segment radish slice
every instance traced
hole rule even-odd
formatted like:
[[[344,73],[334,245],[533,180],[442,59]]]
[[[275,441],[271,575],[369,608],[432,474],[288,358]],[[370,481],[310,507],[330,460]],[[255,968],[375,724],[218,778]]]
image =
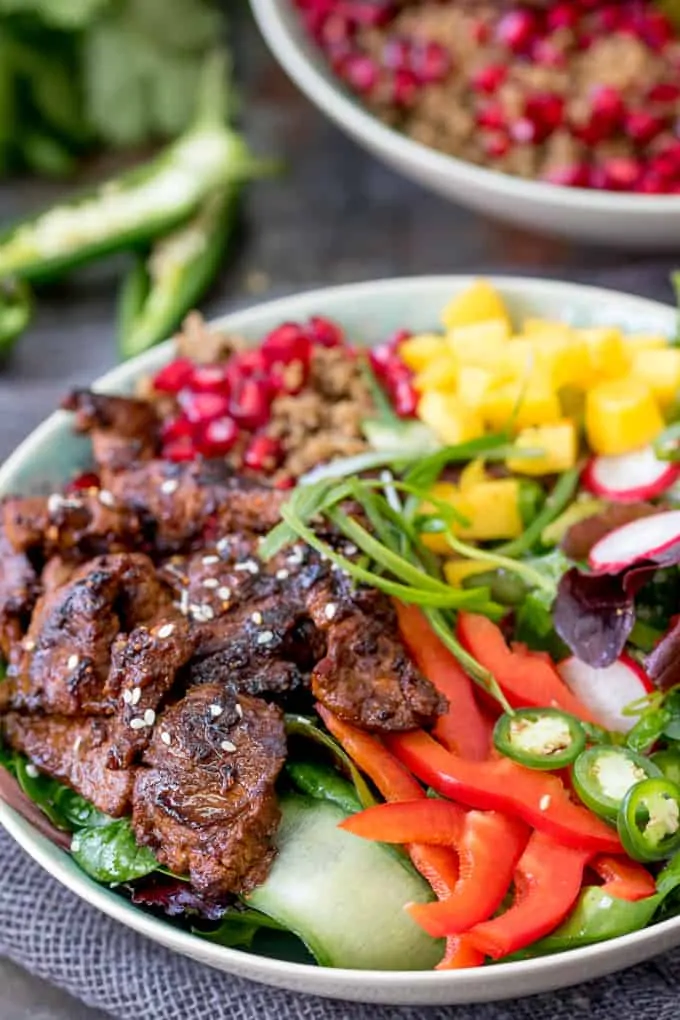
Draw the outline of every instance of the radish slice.
[[[649,560],[668,565],[680,562],[680,511],[667,511],[635,520],[612,531],[593,546],[589,555],[589,565],[595,571],[602,573],[617,573],[639,561]]]
[[[583,473],[582,480],[585,487],[593,493],[614,502],[627,503],[650,499],[659,496],[675,482],[680,474],[680,465],[658,460],[651,446],[638,451],[619,456],[596,456],[591,458]]]
[[[607,668],[596,669],[574,656],[558,664],[557,669],[560,675],[571,691],[604,727],[611,731],[626,733],[635,725],[637,718],[623,714],[623,710],[627,705],[640,699],[655,689],[649,678],[641,667],[627,655],[623,655]]]

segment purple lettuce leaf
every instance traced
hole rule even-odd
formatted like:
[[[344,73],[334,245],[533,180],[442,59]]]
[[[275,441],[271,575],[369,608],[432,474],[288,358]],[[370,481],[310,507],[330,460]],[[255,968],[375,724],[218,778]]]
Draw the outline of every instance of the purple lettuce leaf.
[[[226,912],[229,906],[224,902],[206,897],[195,891],[188,882],[173,878],[154,875],[135,885],[132,895],[132,903],[161,910],[169,916],[179,916],[189,914],[197,915],[210,920],[219,920]]]

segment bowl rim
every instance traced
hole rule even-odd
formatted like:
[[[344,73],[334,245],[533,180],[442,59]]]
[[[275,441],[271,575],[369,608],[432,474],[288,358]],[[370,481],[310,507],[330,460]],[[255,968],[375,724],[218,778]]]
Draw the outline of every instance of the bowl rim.
[[[346,92],[341,83],[334,84],[329,75],[319,70],[307,55],[283,13],[285,7],[296,13],[290,0],[249,0],[259,27],[272,52],[288,75],[314,105],[323,111],[339,126],[350,131],[372,150],[386,152],[413,168],[421,168],[436,176],[474,184],[486,192],[502,192],[508,200],[540,201],[569,210],[598,213],[625,213],[637,217],[666,215],[680,212],[680,196],[642,194],[567,187],[538,180],[529,180],[497,170],[487,168],[433,149],[385,125]]]
[[[6,804],[0,800],[0,823],[28,854],[53,877],[87,903],[135,931],[168,948],[221,969],[278,986],[301,989],[306,979],[308,991],[337,998],[341,984],[359,1001],[388,1001],[391,994],[409,993],[401,1002],[419,1002],[417,992],[427,993],[436,988],[457,994],[456,1002],[490,1001],[504,998],[503,986],[512,974],[514,987],[548,975],[557,962],[566,973],[583,961],[604,961],[597,973],[620,969],[611,958],[631,947],[641,951],[633,962],[654,954],[645,952],[645,946],[665,941],[667,945],[680,943],[680,915],[628,935],[556,954],[484,968],[484,983],[489,995],[465,997],[479,985],[479,970],[437,971],[399,971],[326,968],[261,956],[214,944],[147,913],[92,879],[79,869],[66,852],[57,847]],[[384,300],[392,294],[417,296],[422,288],[437,287],[456,289],[470,284],[479,274],[442,274],[413,277],[400,277],[311,289],[237,310],[210,320],[218,328],[238,330],[256,327],[263,315],[290,316],[302,301],[322,303],[329,299],[346,299],[371,293]],[[669,324],[675,319],[675,308],[658,301],[605,288],[558,280],[488,274],[485,278],[502,290],[559,296],[566,302],[585,295],[593,304],[616,301],[623,319],[628,304],[631,311],[668,315]],[[42,446],[56,441],[70,416],[59,410],[44,420],[0,467],[0,494],[4,489],[10,476]],[[166,362],[172,350],[172,339],[106,373],[93,384],[96,389],[111,391],[127,386],[134,379]],[[371,987],[388,998],[361,997],[362,989]],[[562,985],[579,983],[570,977]]]

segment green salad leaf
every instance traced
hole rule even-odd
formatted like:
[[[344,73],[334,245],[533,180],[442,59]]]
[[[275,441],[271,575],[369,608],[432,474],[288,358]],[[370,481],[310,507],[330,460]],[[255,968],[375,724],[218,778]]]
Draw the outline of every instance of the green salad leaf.
[[[244,907],[229,909],[220,922],[217,928],[210,930],[204,930],[196,927],[192,927],[192,932],[204,939],[229,948],[252,949],[255,936],[264,929],[287,933],[288,929],[267,915],[251,908]]]
[[[148,848],[137,846],[129,819],[124,818],[105,825],[97,825],[81,829],[74,835],[71,845],[72,856],[86,873],[97,881],[108,884],[117,884],[138,879],[158,869],[158,861]]]

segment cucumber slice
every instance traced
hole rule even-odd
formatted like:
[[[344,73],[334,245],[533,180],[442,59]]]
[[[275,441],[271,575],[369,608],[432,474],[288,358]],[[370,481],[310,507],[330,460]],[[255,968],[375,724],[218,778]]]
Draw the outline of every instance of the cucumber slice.
[[[247,897],[247,903],[284,925],[302,940],[321,966],[389,970],[431,970],[442,957],[443,944],[424,933],[403,909],[405,903],[432,899],[431,891],[423,879],[379,846],[338,829],[338,824],[346,815],[337,805],[294,794],[287,794],[281,798],[282,819],[276,838],[278,856],[266,881]]]

